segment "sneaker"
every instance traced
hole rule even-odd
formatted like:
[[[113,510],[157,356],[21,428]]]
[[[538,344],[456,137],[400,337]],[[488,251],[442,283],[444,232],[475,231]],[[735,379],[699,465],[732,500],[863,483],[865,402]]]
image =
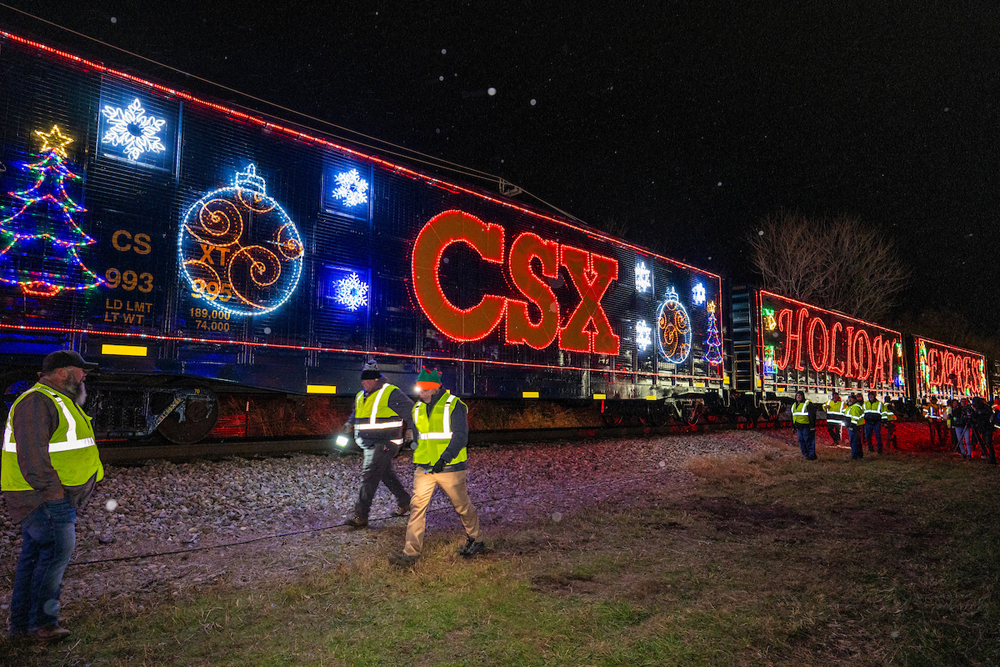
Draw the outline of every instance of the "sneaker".
[[[346,526],[347,525],[354,528],[362,528],[367,527],[368,523],[368,519],[364,517],[355,516],[346,522]]]
[[[465,558],[469,558],[481,554],[485,551],[485,546],[483,541],[475,541],[472,537],[468,537],[466,543],[459,551],[459,555]]]
[[[400,517],[404,516],[410,512],[410,505],[408,504],[404,505],[400,504],[397,508],[392,514],[393,517]]]
[[[48,642],[58,640],[64,638],[70,634],[69,630],[56,624],[51,624],[40,628],[30,633],[33,638],[39,641]]]
[[[403,553],[396,553],[389,556],[389,563],[400,568],[406,568],[414,566],[418,560],[418,556],[413,556]]]

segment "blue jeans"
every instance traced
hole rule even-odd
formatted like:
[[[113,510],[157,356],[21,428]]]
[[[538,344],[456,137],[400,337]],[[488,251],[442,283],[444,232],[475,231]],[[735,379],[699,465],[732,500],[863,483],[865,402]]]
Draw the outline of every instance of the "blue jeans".
[[[863,450],[861,440],[861,434],[862,426],[853,426],[849,428],[851,455],[851,459],[859,459],[863,458]]]
[[[800,449],[803,456],[807,458],[815,456],[815,429],[805,428],[796,428],[798,441],[800,445]]]
[[[45,502],[21,522],[23,544],[15,575],[11,602],[10,629],[12,634],[35,630],[44,626],[57,623],[62,578],[75,546],[75,534],[76,512],[68,499]]]
[[[881,430],[881,424],[879,423],[870,424],[866,422],[864,426],[864,441],[869,451],[873,451],[872,438],[873,434],[877,443],[877,452],[882,453],[883,445]]]

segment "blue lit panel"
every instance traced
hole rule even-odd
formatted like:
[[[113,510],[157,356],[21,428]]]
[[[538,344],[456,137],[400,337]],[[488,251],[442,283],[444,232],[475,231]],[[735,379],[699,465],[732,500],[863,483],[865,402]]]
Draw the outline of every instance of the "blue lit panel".
[[[324,168],[322,188],[322,206],[326,212],[359,220],[367,221],[370,217],[372,194],[372,169],[367,165],[340,159],[330,158]]]
[[[318,272],[318,291],[321,308],[342,311],[359,315],[364,315],[368,309],[372,299],[370,278],[368,271],[361,269],[323,265]]]
[[[105,80],[102,86],[98,123],[97,147],[100,156],[125,163],[171,172],[175,170],[179,107],[177,103],[163,99],[141,88],[133,88],[122,83]]]

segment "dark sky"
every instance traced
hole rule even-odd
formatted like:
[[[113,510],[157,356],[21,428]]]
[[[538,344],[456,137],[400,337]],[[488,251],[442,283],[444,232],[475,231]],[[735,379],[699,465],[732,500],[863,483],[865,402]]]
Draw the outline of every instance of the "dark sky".
[[[817,217],[851,214],[891,233],[915,278],[900,307],[906,313],[945,307],[965,315],[983,335],[994,336],[1000,322],[989,287],[998,282],[1000,131],[1000,5],[986,2],[797,2],[669,1],[623,3],[537,2],[230,2],[101,2],[94,0],[3,0],[6,4],[171,66],[371,136],[503,178],[591,224],[626,223],[630,239],[736,280],[748,278],[746,240],[757,220],[782,208]],[[132,69],[152,79],[267,110],[259,105],[0,8],[0,26]]]

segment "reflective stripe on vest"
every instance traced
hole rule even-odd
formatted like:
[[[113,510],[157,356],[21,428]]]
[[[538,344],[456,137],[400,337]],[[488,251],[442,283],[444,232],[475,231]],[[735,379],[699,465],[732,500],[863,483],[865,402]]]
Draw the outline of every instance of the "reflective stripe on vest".
[[[848,407],[847,412],[847,416],[850,418],[853,425],[858,426],[864,414],[863,409],[859,404],[856,403]]]
[[[96,474],[97,481],[103,479],[103,468],[96,445],[93,429],[89,417],[67,397],[56,390],[41,384],[36,384],[17,399],[12,407],[5,426],[2,456],[0,463],[0,486],[6,491],[27,491],[33,489],[22,474],[17,459],[17,447],[12,428],[14,412],[20,402],[31,393],[38,392],[48,396],[56,406],[59,417],[59,422],[49,442],[48,449],[51,464],[65,486],[77,486],[85,483]]]
[[[809,421],[808,408],[811,403],[807,400],[802,403],[795,403],[792,410],[793,418],[793,423],[798,424],[809,425]]]
[[[446,391],[445,395],[435,404],[429,415],[427,409],[421,410],[426,404],[419,400],[415,405],[413,411],[413,422],[419,432],[418,447],[414,455],[414,464],[431,464],[436,463],[446,450],[454,434],[451,428],[451,414],[460,399]],[[461,451],[447,464],[461,463],[467,459],[467,448],[463,447]]]

